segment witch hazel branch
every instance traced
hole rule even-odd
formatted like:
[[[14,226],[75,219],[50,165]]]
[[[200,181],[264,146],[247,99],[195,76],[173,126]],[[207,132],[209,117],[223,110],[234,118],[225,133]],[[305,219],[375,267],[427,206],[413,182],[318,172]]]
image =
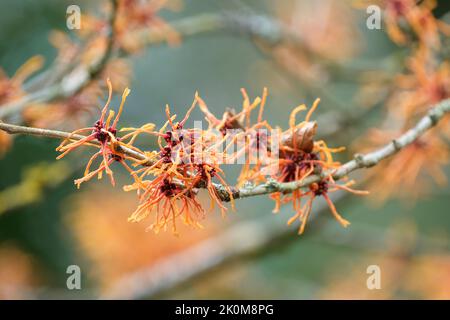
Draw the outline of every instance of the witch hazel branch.
[[[112,84],[108,79],[108,98],[98,118],[92,126],[67,132],[14,125],[0,122],[0,129],[11,134],[26,134],[63,139],[57,149],[60,159],[77,149],[86,147],[94,151],[87,162],[83,176],[74,181],[78,188],[95,177],[99,179],[106,175],[114,187],[116,183],[113,170],[118,163],[129,173],[132,182],[123,186],[123,191],[136,193],[139,203],[128,219],[132,222],[151,220],[149,228],[156,232],[169,229],[177,234],[177,225],[181,223],[198,228],[202,227],[201,222],[216,206],[224,216],[229,207],[235,208],[237,199],[267,195],[275,202],[275,213],[284,205],[291,205],[293,213],[287,224],[299,223],[299,234],[303,233],[315,200],[320,197],[325,200],[334,218],[345,228],[350,224],[337,210],[330,197],[330,193],[340,190],[364,196],[369,192],[352,189],[355,182],[347,175],[356,170],[375,166],[387,158],[393,156],[412,144],[445,117],[450,110],[450,99],[444,100],[437,104],[411,128],[388,144],[370,153],[355,155],[354,159],[343,164],[333,159],[333,154],[343,151],[344,147],[332,148],[325,141],[316,138],[318,123],[312,120],[313,114],[320,103],[318,98],[309,109],[305,104],[294,108],[289,116],[287,129],[274,128],[264,117],[268,93],[265,88],[260,96],[253,99],[242,89],[243,101],[241,110],[227,110],[220,118],[213,114],[197,92],[184,117],[179,117],[172,113],[168,104],[164,110],[167,120],[159,129],[151,122],[138,127],[120,127],[119,123],[129,91],[126,87],[116,112],[111,108]],[[228,164],[241,165],[241,172],[236,183],[230,184],[225,175],[224,168]],[[191,112],[197,108],[202,112],[208,124],[204,129],[198,120],[192,126],[188,125]],[[144,150],[138,141],[155,141],[157,150]],[[205,189],[209,204],[198,195]],[[297,119],[301,113],[305,114],[301,121]]]

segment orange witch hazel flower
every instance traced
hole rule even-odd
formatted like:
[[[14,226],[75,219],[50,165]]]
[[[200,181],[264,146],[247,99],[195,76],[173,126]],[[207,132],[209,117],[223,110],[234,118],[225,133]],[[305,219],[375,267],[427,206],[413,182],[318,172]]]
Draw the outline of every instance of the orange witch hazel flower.
[[[155,212],[155,221],[148,227],[157,233],[162,229],[166,229],[167,225],[171,224],[173,232],[176,233],[176,222],[178,217],[182,217],[185,224],[197,227],[201,227],[199,221],[205,217],[205,211],[195,196],[195,191],[191,188],[187,188],[178,183],[174,177],[167,173],[163,173],[152,180],[144,180],[141,183],[123,187],[125,191],[135,190],[138,185],[142,185],[144,192],[140,197],[141,202],[137,209],[133,213],[128,220],[132,222],[137,222],[141,221],[151,214]]]
[[[268,166],[261,168],[261,171],[272,172],[274,167],[278,169],[271,174],[271,178],[282,183],[296,181],[300,181],[313,174],[319,174],[326,170],[334,169],[340,166],[340,163],[333,160],[332,154],[343,150],[346,148],[329,148],[324,140],[314,141],[317,127],[317,123],[310,120],[312,114],[319,104],[320,99],[316,99],[302,122],[296,124],[296,114],[307,109],[305,105],[300,105],[292,111],[289,122],[290,128],[281,133],[281,137],[278,158],[274,158]],[[314,199],[321,196],[325,199],[333,215],[340,224],[345,227],[349,225],[349,222],[343,218],[337,211],[328,194],[337,190],[343,190],[357,194],[367,194],[367,192],[354,190],[349,187],[355,183],[352,179],[344,184],[337,184],[330,175],[318,183],[314,183],[309,186],[307,191],[299,189],[294,191],[290,194],[285,194],[278,192],[271,194],[271,198],[275,200],[276,204],[274,212],[278,212],[282,204],[291,203],[296,214],[288,220],[289,225],[295,221],[299,220],[301,224],[298,233],[303,234],[311,210]],[[307,202],[302,206],[302,200],[306,197],[308,198]],[[254,176],[249,178],[260,178],[260,176]]]
[[[127,157],[117,149],[122,144],[121,139],[117,137],[117,124],[121,115],[126,98],[131,90],[127,88],[124,90],[121,103],[117,114],[114,119],[114,111],[110,110],[107,115],[108,109],[112,96],[112,85],[108,78],[107,82],[109,90],[108,100],[102,110],[100,118],[95,122],[94,126],[76,130],[71,133],[73,135],[85,132],[91,132],[89,135],[80,140],[73,141],[69,138],[64,140],[55,150],[62,152],[56,159],[60,159],[78,147],[85,145],[99,147],[100,150],[91,156],[86,167],[84,175],[82,178],[75,180],[78,189],[82,183],[89,180],[96,174],[100,180],[104,171],[110,178],[112,185],[116,185],[110,165],[114,162],[119,162],[132,174],[132,170],[123,160]],[[91,165],[101,155],[103,159],[97,169],[90,171]]]
[[[134,172],[140,177],[134,184],[124,187],[125,191],[136,190],[140,200],[140,204],[128,221],[139,222],[154,213],[154,221],[149,228],[155,231],[166,230],[168,225],[172,225],[172,231],[176,234],[176,225],[178,218],[182,218],[183,223],[195,227],[201,227],[200,221],[205,217],[205,210],[196,197],[200,188],[205,188],[211,200],[211,210],[216,204],[221,210],[223,215],[227,208],[222,203],[221,198],[213,183],[213,178],[222,184],[231,201],[233,197],[231,189],[226,183],[223,177],[223,172],[220,167],[220,160],[223,156],[220,152],[216,152],[216,138],[213,133],[197,128],[184,128],[191,112],[196,106],[200,98],[196,93],[194,101],[183,119],[179,122],[175,122],[176,115],[171,115],[169,106],[166,106],[167,123],[157,132],[147,130],[143,127],[138,129],[132,128],[124,128],[123,131],[132,131],[128,136],[134,138],[141,133],[147,133],[158,137],[159,152],[154,155],[154,163],[150,166],[139,169]],[[147,176],[156,177],[152,180],[146,180]]]
[[[343,227],[347,227],[351,223],[342,217],[338,212],[329,196],[329,193],[339,190],[347,191],[355,194],[362,195],[368,194],[368,191],[355,190],[350,188],[351,185],[355,184],[355,180],[351,180],[344,184],[337,184],[330,176],[317,183],[314,183],[309,186],[309,191],[301,193],[301,196],[308,196],[309,198],[306,204],[302,207],[300,207],[300,202],[298,202],[298,206],[293,205],[297,213],[288,220],[289,225],[299,219],[301,223],[298,233],[303,234],[307,220],[311,212],[314,199],[321,196],[325,199],[331,212],[335,218]],[[281,201],[291,200],[292,202],[299,201],[294,198],[290,199],[288,198]],[[274,198],[279,202],[279,196]]]
[[[238,186],[242,186],[247,178],[261,169],[262,159],[266,153],[258,150],[263,150],[262,146],[267,144],[267,132],[260,129],[273,130],[267,121],[263,120],[263,114],[268,94],[268,89],[264,88],[261,97],[257,97],[252,101],[244,88],[240,88],[243,98],[242,109],[239,113],[230,108],[223,114],[222,119],[216,118],[209,110],[205,102],[198,96],[198,103],[200,108],[209,124],[209,128],[217,130],[225,137],[231,137],[231,142],[242,143],[242,147],[227,160],[231,161],[245,157],[245,161],[238,180]],[[251,124],[252,111],[259,108],[256,123]],[[251,163],[255,164],[252,168]],[[225,151],[228,151],[226,146]]]
[[[258,97],[251,102],[246,90],[242,88],[241,91],[243,98],[242,110],[238,112],[231,108],[223,113],[222,119],[216,118],[209,110],[204,100],[199,97],[197,97],[200,110],[204,113],[205,117],[209,124],[210,128],[214,128],[222,133],[222,135],[227,135],[227,130],[240,129],[250,129],[250,114],[255,108],[259,106],[260,110],[258,117],[258,123],[262,121],[261,119],[268,93],[267,88],[264,88],[262,98]]]

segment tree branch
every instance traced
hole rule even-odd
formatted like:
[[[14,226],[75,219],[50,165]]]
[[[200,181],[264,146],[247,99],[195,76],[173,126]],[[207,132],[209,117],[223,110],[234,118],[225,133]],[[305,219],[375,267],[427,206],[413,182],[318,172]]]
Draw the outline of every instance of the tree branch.
[[[0,129],[10,134],[19,134],[39,136],[52,138],[63,139],[69,139],[74,141],[83,139],[85,136],[77,134],[72,134],[68,132],[46,129],[30,127],[8,124],[0,121]],[[125,154],[137,160],[143,161],[143,165],[151,165],[153,162],[149,159],[144,154],[127,147],[123,146],[118,146],[119,149]],[[97,142],[93,141],[90,143],[98,144]]]
[[[309,176],[304,179],[285,183],[280,183],[274,180],[270,180],[266,183],[252,187],[236,188],[232,188],[233,198],[237,199],[269,194],[276,192],[289,193],[299,189],[321,181],[331,176],[335,180],[339,180],[354,171],[363,168],[369,168],[376,165],[381,161],[397,153],[402,149],[412,143],[427,131],[438,123],[450,110],[450,98],[442,101],[430,109],[428,113],[412,128],[398,138],[393,140],[392,142],[368,154],[356,154],[354,159],[342,165],[336,169],[323,171],[322,173]],[[79,140],[86,137],[81,135],[74,135],[67,132],[14,125],[0,122],[0,129],[11,134],[22,134],[33,135],[64,139]],[[137,160],[142,161],[142,165],[150,165],[153,163],[145,154],[122,145],[120,150],[127,155]],[[231,200],[228,190],[222,184],[214,184],[215,187],[222,201],[227,202]]]

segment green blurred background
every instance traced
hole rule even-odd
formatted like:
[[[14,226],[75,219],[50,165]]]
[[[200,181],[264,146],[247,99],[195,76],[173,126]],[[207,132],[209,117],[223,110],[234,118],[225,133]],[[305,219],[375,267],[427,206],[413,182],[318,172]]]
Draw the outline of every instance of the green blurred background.
[[[0,298],[99,298],[123,278],[210,239],[216,239],[229,230],[241,232],[236,242],[261,243],[207,271],[148,296],[162,298],[231,298],[236,299],[265,298],[288,299],[334,298],[433,298],[438,290],[443,290],[441,297],[450,298],[449,252],[450,206],[449,188],[433,189],[429,196],[407,204],[394,200],[381,204],[374,204],[359,196],[345,197],[337,203],[338,210],[352,223],[348,229],[342,229],[327,210],[312,213],[321,217],[309,223],[305,235],[297,236],[295,226],[284,226],[292,211],[287,206],[277,215],[272,214],[273,202],[264,197],[238,201],[236,212],[230,212],[224,221],[216,211],[204,230],[184,230],[179,238],[169,234],[155,235],[145,231],[146,224],[127,229],[126,216],[133,211],[114,204],[129,203],[133,205],[134,197],[121,192],[120,187],[110,188],[107,180],[89,182],[77,191],[72,181],[83,173],[76,160],[87,155],[79,153],[57,163],[65,166],[53,181],[49,183],[28,203],[0,212]],[[179,46],[171,47],[164,45],[153,46],[131,59],[133,68],[131,91],[123,117],[122,125],[141,125],[143,121],[163,124],[164,118],[163,108],[167,102],[179,113],[191,103],[194,92],[198,90],[210,108],[218,113],[230,106],[239,106],[241,102],[240,88],[246,88],[251,96],[257,96],[266,85],[270,92],[266,114],[273,124],[286,126],[290,110],[301,102],[311,103],[317,94],[303,89],[302,84],[281,68],[248,37],[226,31],[185,38]],[[1,0],[0,5],[0,64],[10,76],[29,57],[36,54],[44,55],[48,65],[57,54],[48,42],[49,32],[54,29],[65,30],[65,14],[67,5],[77,3],[84,11],[96,6],[97,2],[42,0]],[[29,173],[32,167],[41,172],[56,162],[56,140],[20,136],[15,138],[13,147],[0,161],[0,195],[28,179],[39,179],[39,173]],[[370,31],[364,28],[365,11],[355,11],[355,19],[361,41],[359,55],[346,64],[370,69],[382,64],[383,59],[396,50],[383,32]],[[186,1],[180,12],[162,12],[168,22],[196,14],[248,8],[273,16],[280,1]],[[351,101],[358,87],[349,81],[334,79],[327,84],[317,115],[328,111],[353,113]],[[375,110],[363,124],[353,123],[354,131],[336,135],[334,144],[344,144],[375,123],[379,115]],[[368,290],[366,286],[366,267],[373,264],[380,265],[382,272],[382,290]],[[67,265],[78,264],[82,271],[82,291],[66,289]],[[426,282],[429,277],[439,279],[443,288],[435,289],[432,284],[425,288],[414,281]],[[25,186],[13,191],[21,200],[29,197]],[[442,0],[436,15],[442,15],[450,9]],[[224,247],[239,246],[228,237]],[[184,268],[182,264],[173,267],[173,274]],[[199,112],[193,114],[192,119],[200,119]],[[348,159],[351,154],[343,154],[340,159]],[[118,179],[124,183],[128,179],[124,176]],[[236,174],[230,169],[230,180]],[[262,235],[252,234],[256,229]]]

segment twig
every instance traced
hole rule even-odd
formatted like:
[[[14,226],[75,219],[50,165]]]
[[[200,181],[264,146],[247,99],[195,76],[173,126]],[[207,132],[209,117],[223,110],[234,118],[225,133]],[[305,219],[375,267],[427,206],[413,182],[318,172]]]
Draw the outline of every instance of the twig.
[[[45,137],[61,139],[80,140],[86,137],[78,134],[72,134],[68,132],[30,127],[15,125],[4,123],[0,121],[0,129],[10,134],[19,134],[41,136]],[[149,165],[152,163],[151,160],[142,153],[126,147],[124,146],[118,146],[119,149],[125,154],[137,160],[143,161],[143,165]],[[90,143],[98,144],[94,140]]]
[[[354,171],[363,168],[369,168],[376,165],[382,160],[395,154],[413,142],[442,119],[446,113],[450,112],[450,98],[442,101],[430,109],[428,113],[412,128],[398,138],[393,140],[392,142],[368,154],[356,154],[353,160],[347,162],[336,169],[326,170],[319,174],[309,176],[304,179],[296,181],[284,183],[280,183],[274,180],[252,187],[236,188],[232,188],[233,198],[237,199],[269,194],[276,192],[289,193],[299,189],[321,181],[331,176],[335,180],[339,180]],[[66,139],[79,140],[85,137],[81,135],[73,135],[67,132],[14,125],[0,122],[0,129],[11,134],[24,134]],[[153,163],[145,154],[122,145],[121,151],[133,158],[142,162],[143,165],[148,165]],[[215,184],[216,189],[222,201],[227,202],[231,200],[229,192],[225,186],[219,184]]]

